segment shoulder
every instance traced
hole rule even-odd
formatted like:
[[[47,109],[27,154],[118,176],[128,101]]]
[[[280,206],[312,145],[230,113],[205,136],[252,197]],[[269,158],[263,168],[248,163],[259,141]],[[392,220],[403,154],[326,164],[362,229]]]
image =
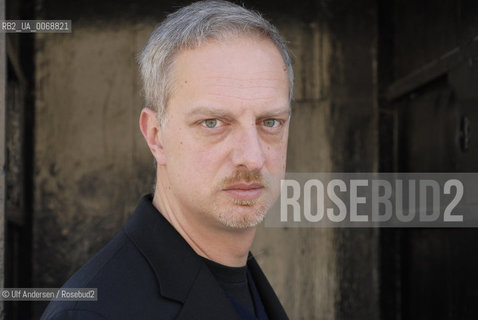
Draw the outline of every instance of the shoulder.
[[[42,320],[75,319],[144,319],[157,318],[158,310],[164,315],[163,319],[173,318],[179,310],[179,304],[161,297],[156,277],[147,260],[125,234],[122,230],[117,236],[83,266],[65,283],[64,288],[97,288],[97,301],[54,301],[50,303],[42,316]]]

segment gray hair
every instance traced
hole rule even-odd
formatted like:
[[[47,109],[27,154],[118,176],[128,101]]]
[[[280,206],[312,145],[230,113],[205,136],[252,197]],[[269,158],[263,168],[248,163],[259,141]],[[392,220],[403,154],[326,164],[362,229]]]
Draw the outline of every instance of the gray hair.
[[[169,15],[153,32],[147,44],[138,58],[143,83],[146,106],[158,112],[158,120],[164,121],[166,110],[166,105],[169,99],[172,88],[171,73],[176,55],[181,49],[193,49],[199,47],[203,41],[211,39],[224,40],[228,37],[242,34],[259,36],[270,39],[280,52],[287,70],[289,82],[289,96],[292,100],[294,76],[288,50],[284,40],[275,27],[258,13],[226,1],[201,1],[193,3]]]

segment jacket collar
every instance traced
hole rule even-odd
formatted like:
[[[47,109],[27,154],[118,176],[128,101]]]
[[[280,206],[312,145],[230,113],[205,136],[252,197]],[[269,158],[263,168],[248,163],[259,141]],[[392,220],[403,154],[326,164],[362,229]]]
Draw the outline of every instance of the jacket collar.
[[[160,290],[162,295],[167,297],[184,303],[190,290],[196,279],[201,268],[201,262],[197,255],[182,237],[152,204],[152,195],[146,195],[141,200],[133,215],[125,227],[125,231],[130,239],[147,260],[154,271],[157,280],[160,285]]]

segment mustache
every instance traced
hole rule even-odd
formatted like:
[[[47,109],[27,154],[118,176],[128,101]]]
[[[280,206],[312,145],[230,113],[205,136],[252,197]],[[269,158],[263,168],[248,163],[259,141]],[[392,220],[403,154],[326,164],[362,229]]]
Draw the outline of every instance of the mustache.
[[[257,170],[252,171],[246,170],[236,170],[232,175],[223,179],[220,184],[221,190],[229,186],[240,183],[255,183],[260,184],[265,186],[265,180],[261,172]]]

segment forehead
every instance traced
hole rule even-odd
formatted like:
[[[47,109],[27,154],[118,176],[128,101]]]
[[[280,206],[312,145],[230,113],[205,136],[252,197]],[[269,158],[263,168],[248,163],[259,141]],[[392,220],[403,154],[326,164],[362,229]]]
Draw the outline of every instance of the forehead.
[[[182,50],[177,55],[173,69],[173,96],[180,93],[194,94],[199,93],[219,96],[223,95],[232,98],[236,97],[244,100],[271,99],[277,98],[282,99],[284,95],[288,98],[288,84],[287,71],[281,55],[276,47],[269,39],[247,36],[237,36],[226,40],[209,40],[203,43],[198,48]]]

